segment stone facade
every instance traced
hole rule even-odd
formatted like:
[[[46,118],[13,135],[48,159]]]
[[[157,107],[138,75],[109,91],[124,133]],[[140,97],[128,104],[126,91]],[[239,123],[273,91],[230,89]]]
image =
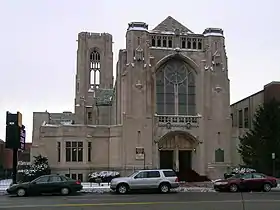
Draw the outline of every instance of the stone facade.
[[[119,57],[116,69],[116,79],[113,78],[113,68],[112,35],[105,33],[97,33],[81,32],[78,36],[75,113],[68,113],[54,114],[46,112],[34,113],[33,124],[33,140],[32,155],[42,154],[49,157],[49,162],[53,170],[65,174],[77,174],[85,179],[90,170],[117,170],[124,173],[128,173],[138,168],[157,168],[168,167],[182,173],[194,173],[211,178],[216,178],[222,175],[228,166],[232,164],[230,101],[229,83],[225,45],[225,40],[222,29],[214,28],[208,28],[201,34],[196,34],[171,17],[167,18],[152,30],[148,30],[148,24],[141,22],[135,22],[129,23],[126,35],[126,48],[119,50]],[[62,118],[63,124],[59,123]]]

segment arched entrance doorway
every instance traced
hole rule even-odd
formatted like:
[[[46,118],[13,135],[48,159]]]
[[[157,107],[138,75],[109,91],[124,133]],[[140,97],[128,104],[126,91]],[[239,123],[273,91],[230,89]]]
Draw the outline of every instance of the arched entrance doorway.
[[[192,162],[193,154],[198,144],[197,139],[187,132],[183,131],[170,131],[160,139],[158,143],[159,156],[160,162],[159,160],[160,168],[165,169],[174,169],[178,176],[181,181],[192,181],[195,179],[194,176],[199,176],[192,168]]]

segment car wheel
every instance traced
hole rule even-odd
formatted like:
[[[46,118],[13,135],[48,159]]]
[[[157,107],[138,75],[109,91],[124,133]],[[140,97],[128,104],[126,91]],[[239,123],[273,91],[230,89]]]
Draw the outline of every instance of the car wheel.
[[[20,197],[24,197],[26,194],[26,190],[22,188],[21,188],[17,190],[17,196]]]
[[[238,190],[238,186],[235,184],[231,184],[229,188],[230,192],[237,192]]]
[[[169,193],[170,191],[170,185],[167,183],[162,183],[161,185],[160,183],[159,189],[161,193]]]
[[[265,183],[263,187],[264,192],[268,192],[271,191],[271,185],[269,183]]]
[[[67,187],[61,189],[61,194],[64,195],[68,195],[70,192],[69,188],[65,188]]]
[[[117,190],[116,190],[118,194],[126,194],[127,193],[129,188],[127,184],[120,184],[117,186]]]

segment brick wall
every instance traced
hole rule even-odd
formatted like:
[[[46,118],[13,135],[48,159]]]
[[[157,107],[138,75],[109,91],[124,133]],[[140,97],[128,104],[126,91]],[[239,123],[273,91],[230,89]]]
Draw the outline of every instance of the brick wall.
[[[5,142],[3,145],[3,150],[1,153],[1,142],[0,144],[0,158],[3,157],[3,167],[6,169],[12,169],[13,157],[13,153],[11,149],[6,149],[5,146]],[[31,158],[30,157],[30,151],[32,143],[26,143],[26,147],[25,151],[21,152],[18,152],[18,161],[30,162]]]

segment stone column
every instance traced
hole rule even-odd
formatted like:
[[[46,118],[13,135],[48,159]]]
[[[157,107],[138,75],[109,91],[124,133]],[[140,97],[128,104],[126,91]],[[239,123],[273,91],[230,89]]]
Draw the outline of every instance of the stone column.
[[[160,168],[160,152],[158,148],[158,143],[153,143],[154,145],[154,153],[153,153],[155,157],[152,159],[154,160],[153,167],[158,168]]]
[[[174,154],[174,161],[175,171],[178,172],[179,170],[179,155],[178,140],[179,140],[177,135],[176,137],[175,135],[175,148],[173,156]]]
[[[87,159],[88,155],[87,152],[88,154],[88,143],[87,139],[84,139],[83,142],[83,164],[87,164],[87,163],[88,157]]]

